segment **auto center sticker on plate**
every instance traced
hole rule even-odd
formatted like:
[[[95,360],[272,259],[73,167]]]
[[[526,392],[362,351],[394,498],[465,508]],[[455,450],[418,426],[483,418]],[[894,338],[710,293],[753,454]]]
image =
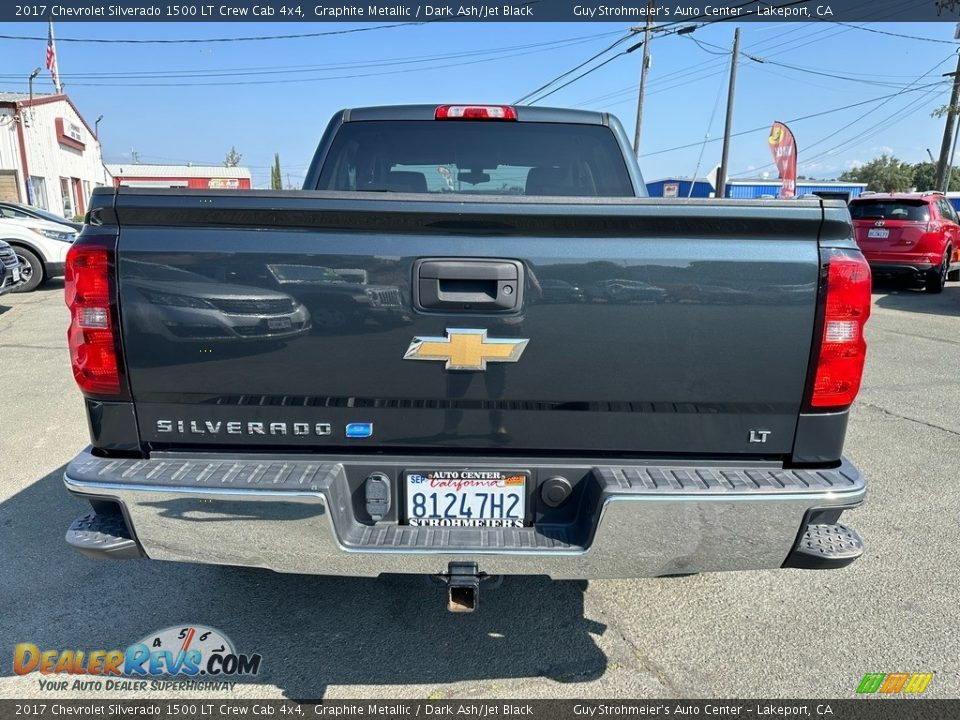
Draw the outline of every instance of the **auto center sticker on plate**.
[[[441,527],[522,527],[524,523],[528,472],[512,470],[470,469],[436,469],[403,472],[406,494],[406,522],[412,526]]]

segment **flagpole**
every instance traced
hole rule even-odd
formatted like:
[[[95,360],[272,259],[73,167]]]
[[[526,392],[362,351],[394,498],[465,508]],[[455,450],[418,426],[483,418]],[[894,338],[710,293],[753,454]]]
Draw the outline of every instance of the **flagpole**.
[[[58,65],[56,53],[54,32],[52,18],[48,20],[48,41],[46,57],[46,68],[50,71],[56,94],[62,94],[62,87],[59,78]]]

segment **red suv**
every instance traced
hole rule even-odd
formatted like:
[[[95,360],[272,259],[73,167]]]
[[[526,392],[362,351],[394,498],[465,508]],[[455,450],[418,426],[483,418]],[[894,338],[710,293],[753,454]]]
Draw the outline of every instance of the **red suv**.
[[[927,192],[923,193],[867,193],[850,202],[849,207],[855,229],[856,241],[876,276],[907,276],[922,283],[928,292],[941,293],[947,280],[960,280],[960,216],[942,193]]]

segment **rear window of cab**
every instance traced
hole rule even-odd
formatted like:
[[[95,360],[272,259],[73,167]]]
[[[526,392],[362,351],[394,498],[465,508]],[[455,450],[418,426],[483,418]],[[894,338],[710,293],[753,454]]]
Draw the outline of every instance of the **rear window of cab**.
[[[345,123],[339,130],[324,162],[317,189],[331,191],[396,192],[436,194],[606,197],[632,197],[635,193],[622,152],[614,134],[608,126],[570,123],[499,122],[460,120],[452,121],[366,121]]]

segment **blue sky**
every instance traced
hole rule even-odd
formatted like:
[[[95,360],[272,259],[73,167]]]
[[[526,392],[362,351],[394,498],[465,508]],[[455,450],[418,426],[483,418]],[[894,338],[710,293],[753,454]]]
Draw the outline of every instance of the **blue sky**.
[[[101,135],[106,162],[129,162],[134,149],[142,162],[220,163],[233,144],[254,173],[254,186],[267,187],[273,153],[279,151],[284,172],[299,184],[330,114],[341,107],[414,102],[511,102],[607,46],[630,28],[627,23],[432,23],[320,38],[273,41],[156,45],[58,43],[59,66],[65,89],[91,124],[102,113]],[[801,175],[832,178],[847,168],[887,151],[908,162],[926,159],[926,147],[937,155],[944,121],[930,117],[931,110],[947,102],[950,87],[941,74],[955,69],[955,45],[894,37],[827,23],[742,23],[742,50],[756,57],[803,68],[808,72],[742,59],[738,81],[733,130],[740,131],[890,95],[895,97],[791,124],[798,142]],[[727,72],[734,24],[727,21],[698,29],[691,37],[664,36],[653,41],[640,164],[647,179],[692,174],[699,163],[701,176],[719,162],[720,142],[699,145],[707,132],[713,139],[722,136]],[[297,33],[356,28],[362,24],[302,23],[59,23],[55,30],[61,38],[202,38]],[[641,51],[622,57],[555,94],[542,104],[606,110],[618,115],[632,137]],[[25,90],[29,71],[44,63],[45,41],[0,40],[0,90]],[[729,158],[733,177],[774,173],[763,130],[734,139]],[[862,24],[876,30],[953,41],[953,23]],[[39,23],[0,24],[0,34],[46,36],[46,26]],[[264,74],[235,77],[168,77],[168,73],[214,73],[241,69]],[[152,78],[70,76],[96,73],[154,73]],[[46,70],[35,83],[37,93],[53,90]],[[691,142],[696,146],[669,152],[658,152]],[[261,84],[227,85],[239,81]]]

